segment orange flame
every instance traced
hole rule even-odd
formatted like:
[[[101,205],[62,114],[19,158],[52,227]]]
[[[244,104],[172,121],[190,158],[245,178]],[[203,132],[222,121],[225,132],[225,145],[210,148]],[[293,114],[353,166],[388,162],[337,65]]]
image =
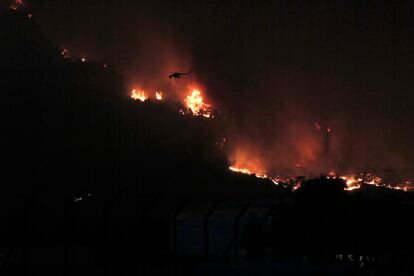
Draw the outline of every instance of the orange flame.
[[[349,191],[353,190],[358,189],[361,187],[361,184],[363,180],[362,178],[356,178],[355,176],[351,176],[343,175],[345,176],[341,176],[340,179],[344,180],[347,187],[346,186],[345,190]]]
[[[277,185],[281,182],[287,182],[287,179],[282,178],[278,176],[276,177],[269,177],[266,173],[257,171],[253,171],[247,168],[239,168],[234,166],[230,166],[229,168],[230,170],[235,172],[249,175],[253,175],[258,178],[267,179],[271,181],[276,185]]]
[[[131,91],[131,95],[130,97],[135,100],[140,100],[138,101],[144,102],[147,98],[144,91],[142,90],[138,90],[134,89]]]
[[[200,90],[196,89],[191,89],[190,94],[186,97],[184,101],[186,105],[191,111],[194,115],[201,115],[208,118],[211,118],[210,105],[205,103],[201,94]]]
[[[163,92],[159,91],[156,91],[155,94],[157,100],[163,100]]]
[[[200,90],[193,88],[195,89],[190,89],[187,95],[183,101],[186,109],[180,109],[178,112],[184,115],[190,114],[196,116],[202,116],[208,118],[213,118],[212,109],[210,104],[205,103],[202,94]],[[130,94],[130,98],[143,102],[150,98],[159,101],[163,101],[165,98],[163,90],[155,90],[152,98],[147,96],[144,90],[133,89]],[[62,56],[68,56],[68,52],[65,48],[62,51]],[[104,67],[107,68],[106,64],[104,64]]]
[[[237,172],[245,174],[250,174],[248,175],[255,174],[252,171],[246,168],[239,168],[231,166],[230,165],[229,169],[235,172]]]

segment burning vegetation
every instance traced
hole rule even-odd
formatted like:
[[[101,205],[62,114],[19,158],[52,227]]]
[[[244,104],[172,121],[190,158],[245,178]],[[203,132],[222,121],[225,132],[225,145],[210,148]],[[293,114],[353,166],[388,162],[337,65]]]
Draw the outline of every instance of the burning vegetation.
[[[368,185],[372,186],[385,188],[389,189],[405,191],[414,191],[411,181],[406,181],[403,183],[394,183],[396,184],[387,183],[379,176],[373,173],[366,173],[344,174],[338,174],[334,172],[327,173],[327,179],[342,179],[346,185],[345,190],[350,191],[354,190],[359,189],[364,185]],[[254,171],[247,168],[241,168],[230,166],[229,169],[235,172],[249,175],[253,175],[258,178],[265,178],[271,181],[276,185],[279,185],[291,188],[293,191],[300,187],[302,182],[307,179],[304,177],[280,176],[272,176],[265,173],[261,171]]]
[[[182,110],[178,111],[183,114],[190,114],[196,116],[202,116],[206,118],[213,118],[213,114],[211,105],[206,103],[203,98],[201,91],[197,89],[190,89],[187,95],[183,101],[183,103],[188,112]],[[144,90],[132,89],[130,96],[131,99],[136,100],[143,102],[150,98]],[[160,101],[164,100],[164,93],[161,91],[154,91],[154,99]]]
[[[212,114],[211,113],[211,109],[210,105],[205,103],[201,94],[200,90],[194,89],[192,89],[184,101],[187,107],[192,113],[192,114],[197,116],[201,115],[205,117],[210,118]]]
[[[133,89],[131,92],[131,98],[135,100],[140,100],[138,101],[145,102],[143,101],[147,100],[147,96],[146,96],[144,91],[143,90],[139,90]]]
[[[132,89],[130,96],[131,99],[136,100],[143,102],[144,102],[149,98],[144,90],[142,90]],[[164,99],[163,92],[161,91],[155,91],[154,95],[154,99],[158,101],[162,101]]]
[[[155,94],[155,98],[158,100],[163,100],[163,92],[159,91],[156,91]]]

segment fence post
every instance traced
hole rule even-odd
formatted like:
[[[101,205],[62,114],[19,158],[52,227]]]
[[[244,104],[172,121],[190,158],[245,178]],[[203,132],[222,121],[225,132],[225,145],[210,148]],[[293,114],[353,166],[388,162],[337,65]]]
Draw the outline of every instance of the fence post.
[[[236,216],[235,220],[234,221],[234,235],[235,261],[238,262],[239,260],[239,229],[238,225],[239,221],[244,214],[249,208],[251,204],[252,203],[247,203],[240,211]]]
[[[220,204],[220,202],[216,202],[209,210],[203,219],[203,224],[204,242],[204,246],[205,256],[208,257],[209,255],[209,225],[208,225],[210,217],[211,217]]]

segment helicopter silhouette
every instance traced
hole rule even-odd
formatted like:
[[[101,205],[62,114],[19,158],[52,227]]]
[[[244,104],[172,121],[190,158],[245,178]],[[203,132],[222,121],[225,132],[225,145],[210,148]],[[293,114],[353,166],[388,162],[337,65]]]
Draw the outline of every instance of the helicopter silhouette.
[[[188,71],[190,72],[174,72],[169,75],[169,78],[172,79],[172,78],[177,79],[181,77],[182,76],[186,75],[191,74],[192,71]]]

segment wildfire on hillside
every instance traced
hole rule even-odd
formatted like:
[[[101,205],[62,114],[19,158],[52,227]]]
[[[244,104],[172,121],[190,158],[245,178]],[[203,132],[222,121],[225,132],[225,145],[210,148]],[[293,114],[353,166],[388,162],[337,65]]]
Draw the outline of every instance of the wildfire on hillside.
[[[260,163],[252,159],[251,155],[247,155],[242,151],[237,151],[234,155],[233,165],[229,167],[231,171],[242,174],[253,175],[258,178],[271,180],[276,185],[280,185],[295,190],[300,187],[305,178],[300,178],[289,175],[284,176],[280,175],[271,175],[265,171]],[[345,181],[346,186],[345,190],[350,191],[360,189],[363,184],[397,190],[410,191],[414,189],[410,181],[397,184],[391,184],[387,183],[379,176],[373,173],[339,174],[331,170],[326,176],[332,179],[341,179]],[[211,111],[212,109],[210,104],[205,103],[201,91],[197,89],[190,89],[184,99],[184,103],[189,112],[182,110],[178,111],[184,115],[189,114],[196,116],[203,116],[207,118],[213,118]],[[142,102],[146,101],[148,97],[144,90],[132,89],[130,97],[135,100],[138,100]],[[316,131],[322,131],[328,135],[332,134],[332,128],[324,126],[317,122],[313,124]],[[154,95],[156,100],[164,100],[163,92],[159,91],[155,91]],[[300,162],[296,162],[293,167],[297,170],[302,170],[306,167]],[[248,164],[246,167],[242,164]]]
[[[301,177],[295,177],[291,175],[272,175],[266,172],[264,164],[261,164],[260,159],[254,159],[251,154],[247,154],[244,150],[239,149],[232,153],[232,165],[228,169],[237,173],[252,175],[258,178],[271,180],[275,185],[287,187],[294,191],[300,187],[305,178]],[[360,189],[364,184],[396,190],[409,191],[414,191],[414,187],[410,181],[406,181],[402,183],[392,184],[386,182],[379,176],[374,173],[365,173],[341,174],[331,171],[325,175],[329,178],[336,179],[341,179],[345,181],[346,186],[345,190],[350,191]],[[195,88],[191,88],[186,91],[182,102],[186,110],[181,109],[177,111],[184,115],[202,116],[206,118],[214,118],[212,110],[211,104],[205,102],[204,97],[200,89]],[[333,134],[332,128],[325,125],[319,122],[314,122],[313,127],[318,133],[322,133],[324,138],[323,147],[325,154],[329,151],[330,138]],[[144,102],[151,98],[144,90],[135,88],[131,90],[130,98],[137,101]],[[61,48],[61,54],[64,59],[72,59],[76,61],[87,62],[86,58],[82,57],[78,59],[74,59],[67,49]],[[306,164],[300,161],[293,163],[292,168],[297,170],[298,173],[306,170]],[[154,100],[161,101],[165,99],[165,95],[163,91],[159,90],[155,90],[152,95]],[[22,5],[20,1],[16,1],[17,4]],[[107,64],[102,65],[107,69]]]
[[[332,171],[327,174],[327,178],[334,179],[341,179],[345,181],[346,186],[345,190],[348,191],[356,190],[361,188],[363,184],[370,185],[377,187],[381,187],[389,189],[405,191],[414,191],[414,187],[411,185],[411,181],[406,181],[402,183],[398,183],[394,184],[387,183],[379,176],[373,173],[365,173],[349,174],[339,175]],[[288,185],[293,191],[300,187],[302,181],[289,176],[284,177],[267,175],[266,173],[262,172],[256,172],[247,168],[241,168],[230,166],[229,170],[239,173],[250,175],[253,175],[258,178],[264,178],[268,179],[277,185]]]

